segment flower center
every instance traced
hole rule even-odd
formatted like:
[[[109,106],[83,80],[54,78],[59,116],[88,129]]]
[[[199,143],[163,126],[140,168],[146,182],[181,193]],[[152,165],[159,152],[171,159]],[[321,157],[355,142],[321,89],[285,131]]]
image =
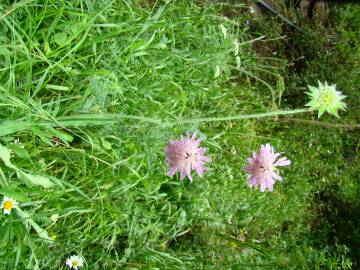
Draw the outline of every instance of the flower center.
[[[9,201],[5,201],[3,204],[4,209],[9,210],[11,210],[13,207],[13,202],[12,202],[8,200]]]
[[[75,267],[79,265],[79,262],[77,261],[72,261],[72,266]]]
[[[319,98],[319,104],[323,106],[329,106],[333,104],[334,102],[334,93],[330,90],[332,89],[324,89],[321,94]]]
[[[271,175],[272,170],[273,172],[273,167],[271,166],[267,166],[261,165],[260,167],[262,171],[263,174],[266,174]]]

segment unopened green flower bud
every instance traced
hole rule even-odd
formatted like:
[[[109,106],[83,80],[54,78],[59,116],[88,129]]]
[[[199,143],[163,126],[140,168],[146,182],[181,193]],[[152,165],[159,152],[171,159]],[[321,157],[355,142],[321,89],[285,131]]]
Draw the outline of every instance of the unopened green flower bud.
[[[314,110],[318,110],[318,119],[325,111],[339,118],[337,109],[345,110],[346,104],[342,100],[346,97],[341,92],[336,90],[336,85],[328,85],[326,81],[323,85],[319,80],[318,87],[308,86],[310,91],[306,93],[310,96],[310,101],[305,105]]]

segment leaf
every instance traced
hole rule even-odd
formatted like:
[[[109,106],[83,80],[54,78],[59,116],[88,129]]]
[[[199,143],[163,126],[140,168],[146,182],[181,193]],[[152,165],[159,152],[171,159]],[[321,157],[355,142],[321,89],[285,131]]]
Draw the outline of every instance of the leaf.
[[[145,43],[146,44],[144,40],[140,39],[138,40],[131,45],[130,46],[129,48],[132,50],[138,50],[140,48],[144,47]]]
[[[216,67],[214,77],[215,78],[219,77],[221,74],[221,70],[219,66],[220,65],[216,65]]]
[[[23,121],[1,121],[0,124],[0,136],[4,136],[20,131],[26,130],[32,124],[27,123]]]
[[[0,47],[0,55],[9,56],[11,56],[12,55],[9,50],[5,47]]]
[[[50,126],[48,126],[46,127],[51,134],[58,138],[63,142],[68,145],[68,143],[73,141],[73,137],[67,133],[63,132],[63,131],[56,129]]]
[[[220,28],[224,37],[225,40],[227,37],[227,29],[223,26],[225,25],[220,25]]]
[[[36,127],[31,127],[31,131],[37,136],[41,139],[41,141],[49,145],[49,146],[53,146],[53,144],[51,140],[51,136],[42,130]]]
[[[68,36],[67,33],[63,32],[58,32],[60,33],[56,33],[54,36],[54,40],[57,44],[61,46],[62,45],[66,42]]]
[[[47,89],[62,91],[68,91],[70,90],[69,87],[65,86],[58,85],[48,84],[44,87]]]
[[[146,43],[142,45],[135,49],[138,51],[141,51],[146,50],[147,47],[151,44],[155,37],[155,31],[152,36]]]
[[[134,53],[133,52],[132,56],[135,57],[145,56],[151,54],[146,51],[138,51]]]
[[[10,197],[18,201],[23,202],[29,202],[30,200],[30,199],[25,193],[15,186],[7,186],[3,188],[0,188],[0,193],[1,195]]]
[[[19,168],[12,164],[10,160],[10,153],[9,149],[4,146],[0,144],[0,159],[2,159],[6,166],[13,169],[17,172],[19,178],[21,178],[31,184],[43,186],[45,188],[49,188],[51,187],[55,184],[49,180],[49,178],[43,176],[30,174],[24,172]]]
[[[11,144],[7,146],[9,147],[8,148],[14,151],[15,155],[16,155],[21,158],[26,159],[30,159],[30,156],[27,150],[20,145],[18,144]]]
[[[269,252],[269,250],[264,247],[261,246],[247,241],[248,242],[242,241],[240,240],[231,235],[228,235],[220,233],[213,233],[216,235],[220,237],[224,240],[226,240],[234,243],[238,246],[242,248],[247,248],[253,251],[254,253],[263,255],[264,254],[268,254]]]
[[[159,43],[154,46],[155,49],[159,49],[164,50],[168,48],[167,44],[162,42]]]
[[[53,242],[53,241],[49,236],[46,230],[43,229],[33,220],[28,212],[24,211],[19,208],[16,209],[18,214],[22,219],[23,223],[24,223],[27,225],[32,227],[42,239],[44,239]]]
[[[11,163],[10,158],[10,150],[4,146],[0,144],[0,157],[3,161],[7,167],[15,169],[17,169],[17,167]]]
[[[108,150],[111,150],[112,148],[112,146],[110,142],[106,141],[107,140],[103,137],[100,137],[101,143],[104,148]]]
[[[81,29],[82,25],[80,24],[70,24],[72,25],[67,25],[67,30],[73,33],[77,33],[77,32],[81,31]]]
[[[38,175],[29,174],[24,172],[20,170],[18,170],[18,176],[34,185],[39,185],[44,187],[45,188],[49,188],[55,185],[54,184],[54,183],[50,181],[50,179],[46,177]]]
[[[279,99],[278,104],[279,108],[281,106],[281,102],[282,96],[285,91],[285,86],[284,79],[283,77],[279,75],[276,86],[277,86],[277,88],[279,95],[278,99]]]

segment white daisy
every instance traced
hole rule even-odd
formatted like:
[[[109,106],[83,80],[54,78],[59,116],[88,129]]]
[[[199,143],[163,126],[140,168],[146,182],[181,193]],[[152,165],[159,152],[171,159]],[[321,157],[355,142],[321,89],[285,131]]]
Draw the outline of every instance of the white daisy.
[[[8,215],[10,214],[12,209],[16,207],[17,207],[18,203],[12,198],[6,196],[5,195],[1,204],[0,209],[4,209],[4,212],[2,212],[6,215]]]
[[[76,270],[81,267],[83,266],[83,262],[84,262],[83,258],[81,256],[74,255],[70,256],[66,261],[66,265],[71,269],[75,269]]]

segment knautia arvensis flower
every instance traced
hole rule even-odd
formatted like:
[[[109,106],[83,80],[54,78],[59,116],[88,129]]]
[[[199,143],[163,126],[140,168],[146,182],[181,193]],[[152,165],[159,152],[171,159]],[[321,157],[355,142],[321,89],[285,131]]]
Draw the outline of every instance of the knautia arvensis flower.
[[[196,132],[191,137],[188,131],[185,138],[181,135],[180,140],[171,140],[165,149],[166,157],[166,161],[169,167],[167,174],[168,176],[172,176],[179,171],[180,175],[180,179],[183,180],[186,176],[192,181],[191,171],[195,169],[199,177],[203,175],[204,171],[209,170],[203,166],[204,164],[210,162],[210,158],[205,156],[206,148],[199,147],[202,139],[196,137]]]
[[[276,167],[279,166],[286,166],[291,164],[291,161],[284,157],[277,159],[283,153],[276,153],[274,148],[269,144],[261,145],[259,153],[253,152],[252,157],[248,158],[249,165],[244,168],[245,171],[248,175],[248,184],[250,187],[255,186],[260,186],[260,190],[263,192],[267,191],[273,191],[273,187],[275,183],[275,180],[282,181],[282,177],[277,174]]]
[[[3,200],[0,206],[0,209],[3,209],[3,213],[6,215],[9,215],[11,213],[12,209],[16,208],[18,204],[16,200],[12,198],[5,196],[4,196]]]
[[[310,91],[306,93],[310,96],[310,101],[306,105],[313,109],[318,111],[318,119],[325,111],[339,118],[337,111],[340,109],[345,111],[346,105],[342,100],[347,96],[342,95],[342,92],[336,90],[336,85],[329,85],[326,81],[323,85],[319,80],[318,87],[308,86]]]

